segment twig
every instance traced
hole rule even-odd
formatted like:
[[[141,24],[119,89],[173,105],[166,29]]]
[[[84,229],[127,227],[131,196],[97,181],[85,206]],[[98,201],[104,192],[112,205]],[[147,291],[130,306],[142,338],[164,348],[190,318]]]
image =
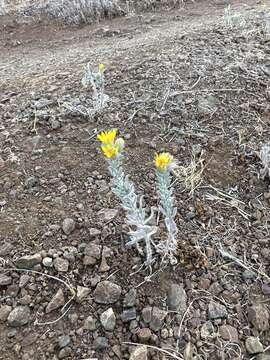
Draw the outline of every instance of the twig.
[[[179,326],[177,337],[177,349],[179,349],[179,344],[181,332],[183,323],[185,319],[185,318],[194,302],[194,301],[199,299],[200,298],[196,298],[192,300],[192,301],[187,308],[185,312],[186,313],[184,313]]]
[[[177,351],[173,351],[178,355],[176,355],[164,349],[159,348],[155,346],[142,344],[140,343],[124,342],[123,344],[127,345],[140,346],[145,346],[145,347],[159,351],[177,360],[183,360],[183,357],[179,357],[181,356]]]
[[[40,323],[37,319],[35,320],[34,325],[42,326],[46,325],[50,325],[54,324],[63,318],[67,313],[70,309],[72,305],[70,305],[67,309],[61,316],[56,319],[52,321]],[[67,306],[73,299],[71,298],[64,306],[62,309],[63,311],[63,308],[67,307]]]

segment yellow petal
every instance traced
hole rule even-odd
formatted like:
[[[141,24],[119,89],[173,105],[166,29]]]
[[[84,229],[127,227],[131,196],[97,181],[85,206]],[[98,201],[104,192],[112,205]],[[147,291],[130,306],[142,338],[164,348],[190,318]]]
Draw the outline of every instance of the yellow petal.
[[[97,139],[101,141],[102,143],[106,145],[111,144],[113,143],[117,133],[117,131],[116,129],[112,129],[114,130],[104,131],[97,135]]]
[[[119,152],[119,148],[118,147],[114,145],[108,144],[109,145],[105,145],[101,147],[102,150],[104,154],[107,158],[112,158],[116,156]]]
[[[105,68],[104,64],[102,63],[100,64],[99,65],[99,70],[102,74],[104,72]]]
[[[164,153],[156,154],[155,157],[155,164],[158,170],[163,171],[165,171],[167,168],[172,162],[173,158],[169,153],[163,152]]]

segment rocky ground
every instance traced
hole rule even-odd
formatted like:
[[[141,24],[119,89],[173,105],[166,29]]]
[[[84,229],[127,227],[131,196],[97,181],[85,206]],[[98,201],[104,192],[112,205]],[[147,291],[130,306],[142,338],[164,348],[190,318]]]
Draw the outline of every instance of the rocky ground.
[[[115,359],[145,360],[150,359],[247,359],[270,360],[270,280],[269,213],[270,199],[269,178],[263,177],[259,152],[270,136],[269,37],[264,33],[262,5],[251,1],[243,5],[232,1],[232,9],[246,20],[244,25],[231,28],[224,23],[224,4],[204,2],[189,4],[176,10],[144,13],[78,29],[45,24],[14,24],[2,21],[0,40],[0,89],[0,349],[0,359],[54,359]],[[151,270],[142,266],[144,260],[134,249],[126,248],[127,234],[123,211],[111,191],[106,163],[100,153],[95,136],[99,130],[117,127],[126,141],[125,167],[149,206],[158,207],[152,156],[156,151],[169,150],[178,161],[180,168],[175,174],[174,190],[177,215],[179,249],[177,266],[160,264],[158,256]],[[67,108],[65,104],[87,107],[92,94],[80,85],[86,61],[96,64],[103,62],[106,67],[106,92],[110,97],[110,103],[104,111],[91,119]],[[164,227],[160,219],[160,232],[155,241],[164,236]]]

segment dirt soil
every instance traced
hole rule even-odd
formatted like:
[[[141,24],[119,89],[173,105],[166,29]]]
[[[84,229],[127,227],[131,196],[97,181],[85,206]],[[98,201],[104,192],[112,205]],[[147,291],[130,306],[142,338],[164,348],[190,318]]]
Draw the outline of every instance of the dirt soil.
[[[263,30],[259,3],[250,0],[243,3],[231,1],[232,9],[248,20],[243,28],[225,26],[223,15],[228,1],[204,1],[186,4],[173,9],[160,9],[153,12],[144,12],[80,28],[65,27],[45,21],[33,24],[26,18],[19,23],[10,17],[0,17],[0,307],[0,359],[10,360],[73,359],[131,359],[135,360],[156,359],[247,359],[270,360],[270,248],[269,244],[270,200],[269,179],[260,177],[262,166],[258,154],[261,146],[270,140],[270,42]],[[119,202],[111,192],[107,164],[99,150],[96,135],[100,130],[116,128],[126,141],[125,167],[148,206],[158,207],[153,160],[156,151],[170,151],[180,166],[188,167],[192,159],[201,164],[202,174],[192,193],[178,170],[174,177],[174,191],[177,216],[179,250],[175,266],[161,264],[157,255],[151,269],[142,267],[144,259],[134,249],[126,247],[127,229]],[[106,93],[111,97],[107,108],[92,119],[65,108],[64,103],[87,104],[92,92],[82,87],[81,81],[87,61],[94,65],[105,63]],[[110,308],[114,314],[104,323],[104,312]],[[160,218],[161,230],[158,236],[164,238],[164,227]]]

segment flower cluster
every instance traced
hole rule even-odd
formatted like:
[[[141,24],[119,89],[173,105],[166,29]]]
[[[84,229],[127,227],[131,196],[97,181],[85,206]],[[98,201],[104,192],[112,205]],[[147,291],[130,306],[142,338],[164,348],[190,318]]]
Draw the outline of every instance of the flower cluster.
[[[112,177],[112,190],[116,196],[120,199],[123,208],[126,212],[126,223],[130,226],[128,246],[135,245],[141,254],[146,253],[146,265],[150,265],[153,260],[153,246],[157,252],[162,254],[163,258],[175,263],[176,241],[177,228],[174,221],[176,210],[173,205],[173,199],[171,185],[171,172],[175,165],[173,158],[170,154],[165,152],[156,154],[154,160],[156,168],[158,191],[160,202],[160,210],[164,216],[167,233],[167,239],[158,243],[154,242],[153,237],[157,231],[157,227],[153,225],[154,215],[153,208],[147,217],[147,211],[144,206],[143,197],[136,194],[134,185],[125,174],[123,168],[123,158],[124,140],[121,138],[117,138],[117,130],[113,129],[114,130],[104,131],[96,136],[101,143],[101,150],[107,159],[109,166],[109,170]],[[143,251],[140,245],[143,242],[144,244]]]

